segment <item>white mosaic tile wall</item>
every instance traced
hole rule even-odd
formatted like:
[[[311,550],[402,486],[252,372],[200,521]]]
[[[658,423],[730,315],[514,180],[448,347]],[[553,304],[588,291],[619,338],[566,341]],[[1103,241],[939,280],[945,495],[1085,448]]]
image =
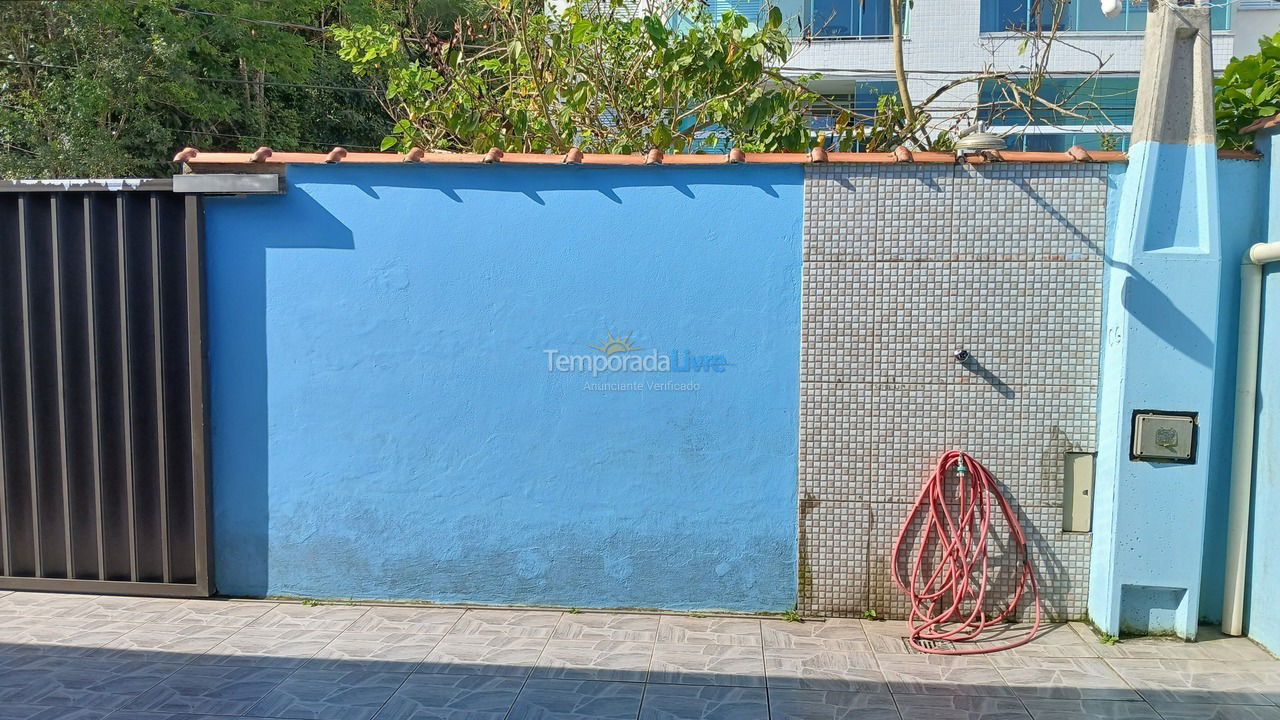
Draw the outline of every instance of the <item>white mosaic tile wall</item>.
[[[882,617],[904,617],[908,605],[890,577],[889,555],[900,524],[941,452],[953,447],[969,451],[1006,486],[1030,536],[1046,613],[1057,620],[1085,615],[1090,535],[1062,532],[1062,453],[1095,451],[1095,419],[1106,196],[1105,164],[913,165],[878,166],[834,164],[811,166],[806,181],[805,212],[800,477],[800,611],[820,616],[857,616],[872,608]],[[961,365],[953,357],[957,349],[968,349],[972,359]]]

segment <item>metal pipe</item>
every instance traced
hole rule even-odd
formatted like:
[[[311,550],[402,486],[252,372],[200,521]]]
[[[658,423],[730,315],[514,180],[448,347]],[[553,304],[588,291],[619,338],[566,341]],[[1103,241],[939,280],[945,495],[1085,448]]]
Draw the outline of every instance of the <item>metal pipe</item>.
[[[1263,271],[1261,265],[1280,260],[1280,242],[1254,244],[1242,259],[1236,382],[1236,398],[1233,439],[1222,630],[1227,635],[1243,635],[1246,578],[1255,442],[1254,437]]]

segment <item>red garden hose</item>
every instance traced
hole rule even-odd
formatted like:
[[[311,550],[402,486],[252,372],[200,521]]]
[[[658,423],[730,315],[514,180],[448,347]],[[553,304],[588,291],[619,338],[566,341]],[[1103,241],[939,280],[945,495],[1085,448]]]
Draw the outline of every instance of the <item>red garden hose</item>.
[[[1000,491],[989,471],[966,453],[954,450],[944,453],[904,521],[893,547],[892,570],[895,582],[911,599],[909,644],[921,652],[943,655],[968,655],[1007,649],[1025,644],[1035,636],[1041,623],[1041,609],[1037,586],[1024,533],[1011,506]],[[1020,556],[1021,564],[1008,604],[997,611],[987,612],[991,564],[988,553],[994,506],[1003,514],[1013,542],[1012,550]],[[1010,621],[1028,588],[1035,605],[1035,622],[1026,636],[1002,645],[977,645],[959,648],[931,647],[921,641],[975,641],[988,629]],[[908,581],[901,578],[902,552],[915,545]],[[950,476],[956,479],[953,489],[946,487]],[[916,535],[908,543],[907,536],[917,526]]]

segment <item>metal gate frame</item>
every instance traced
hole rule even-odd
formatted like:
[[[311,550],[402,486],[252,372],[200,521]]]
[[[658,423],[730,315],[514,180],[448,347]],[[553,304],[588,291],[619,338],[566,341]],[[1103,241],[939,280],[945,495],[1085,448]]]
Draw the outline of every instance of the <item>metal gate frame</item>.
[[[22,368],[25,384],[27,474],[30,484],[33,576],[12,576],[12,538],[9,534],[4,437],[0,431],[0,557],[0,590],[20,590],[184,597],[208,597],[212,592],[211,563],[207,397],[206,392],[203,257],[200,196],[192,193],[182,198],[185,271],[187,408],[189,412],[189,471],[192,482],[192,547],[194,551],[194,582],[175,582],[171,576],[169,507],[166,463],[164,367],[161,324],[162,287],[159,281],[161,249],[157,194],[173,192],[175,183],[166,179],[147,180],[31,181],[0,181],[0,193],[18,193],[18,243],[21,304]],[[155,372],[158,509],[163,576],[155,582],[139,579],[132,425],[134,406],[129,387],[130,362],[126,275],[125,193],[151,193],[150,212],[151,307],[153,355],[149,360]],[[95,323],[93,238],[102,234],[93,230],[90,193],[114,193],[116,201],[119,328],[124,450],[126,471],[129,579],[107,579],[104,560],[106,535],[104,528],[101,429],[98,364],[100,351]],[[60,198],[64,193],[84,203],[84,227],[80,229],[85,249],[87,363],[91,388],[90,406],[97,578],[78,578],[73,556],[73,513],[69,479],[67,375],[64,366],[64,303],[60,264],[62,233],[58,226]],[[49,231],[36,241],[50,238],[54,348],[56,357],[58,435],[65,577],[45,577],[41,546],[37,459],[34,408],[30,258],[33,231],[29,224],[29,194],[50,198]]]

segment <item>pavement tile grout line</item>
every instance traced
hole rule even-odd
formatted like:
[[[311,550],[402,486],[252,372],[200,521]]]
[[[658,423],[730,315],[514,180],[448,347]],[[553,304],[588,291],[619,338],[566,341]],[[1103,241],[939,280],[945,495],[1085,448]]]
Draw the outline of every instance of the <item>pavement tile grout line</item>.
[[[538,656],[533,665],[523,677],[520,690],[513,697],[512,702],[504,716],[504,720],[508,720],[518,703],[520,698],[537,668],[554,634],[555,629],[559,624],[565,613],[562,611],[551,631],[544,640],[544,644]]]

